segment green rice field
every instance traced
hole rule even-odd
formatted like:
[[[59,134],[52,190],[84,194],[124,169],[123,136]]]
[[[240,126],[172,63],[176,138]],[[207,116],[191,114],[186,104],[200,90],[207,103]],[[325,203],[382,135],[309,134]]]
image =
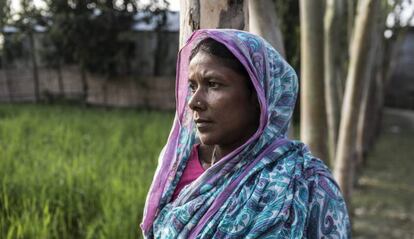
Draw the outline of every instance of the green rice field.
[[[167,137],[173,117],[173,113],[165,113],[121,110],[88,109],[68,106],[11,105],[0,105],[0,239],[25,238],[136,238],[140,236],[138,224],[141,220],[145,197],[155,169],[158,154]]]
[[[63,105],[0,104],[0,239],[95,238],[122,239],[141,238],[138,225],[141,220],[145,197],[155,169],[158,154],[162,146],[166,141],[173,117],[173,112],[160,112],[119,109],[86,108],[77,106]],[[413,176],[414,167],[412,143],[414,139],[414,131],[407,130],[408,126],[398,126],[398,119],[385,117],[385,129],[367,160],[367,166],[360,175],[352,201],[354,210],[353,223],[354,238],[414,238],[414,207],[412,202],[414,197]]]

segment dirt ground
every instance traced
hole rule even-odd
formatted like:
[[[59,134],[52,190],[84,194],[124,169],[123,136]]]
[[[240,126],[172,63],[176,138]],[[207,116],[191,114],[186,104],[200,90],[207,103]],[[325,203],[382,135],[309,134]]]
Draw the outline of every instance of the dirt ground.
[[[352,201],[353,207],[353,238],[401,238],[414,239],[414,111],[391,109],[385,109],[382,122],[382,132],[367,160],[366,166],[361,173],[359,177]]]

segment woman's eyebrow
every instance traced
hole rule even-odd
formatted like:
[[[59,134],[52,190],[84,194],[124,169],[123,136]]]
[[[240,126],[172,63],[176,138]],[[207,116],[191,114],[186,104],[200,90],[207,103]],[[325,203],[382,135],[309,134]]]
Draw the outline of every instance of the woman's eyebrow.
[[[203,80],[214,78],[218,78],[221,75],[214,72],[208,71],[204,71],[202,72],[198,72],[190,73],[188,77],[189,81],[190,79],[194,81],[197,79],[195,78],[201,78],[199,79]]]

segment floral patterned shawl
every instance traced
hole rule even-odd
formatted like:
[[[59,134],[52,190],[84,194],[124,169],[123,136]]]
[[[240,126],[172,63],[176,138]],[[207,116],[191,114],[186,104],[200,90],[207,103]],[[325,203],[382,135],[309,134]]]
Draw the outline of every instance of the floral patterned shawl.
[[[303,143],[286,139],[286,135],[295,104],[298,89],[297,76],[289,64],[263,39],[247,32],[229,29],[205,29],[194,32],[180,52],[177,65],[176,96],[176,117],[167,143],[159,157],[159,162],[146,203],[143,222],[141,227],[146,238],[320,238],[350,238],[350,225],[346,206],[340,192],[327,167],[318,159],[314,157]],[[187,105],[190,98],[190,93],[187,80],[190,52],[204,38],[212,38],[226,46],[245,67],[256,90],[261,110],[259,129],[250,139],[207,170],[195,181],[183,188],[176,200],[171,201],[172,194],[184,170],[192,148],[198,141],[191,111]]]

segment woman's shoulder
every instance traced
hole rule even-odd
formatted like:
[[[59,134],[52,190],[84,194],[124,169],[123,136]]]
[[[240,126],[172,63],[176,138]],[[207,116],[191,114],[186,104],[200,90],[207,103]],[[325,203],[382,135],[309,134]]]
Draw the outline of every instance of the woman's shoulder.
[[[261,190],[256,194],[261,196],[268,205],[277,205],[277,203],[283,201],[284,205],[289,205],[290,211],[286,215],[297,215],[297,220],[302,219],[305,238],[350,238],[350,224],[346,205],[341,192],[330,171],[323,161],[312,155],[307,146],[301,142],[297,141],[290,141],[281,148],[275,150],[269,157],[275,156],[272,160],[268,159],[270,163],[261,172],[256,179],[257,187]]]
[[[299,187],[306,188],[309,193],[310,197],[315,196],[315,194],[324,195],[336,200],[343,201],[342,194],[328,166],[320,159],[314,156],[306,145],[299,141],[290,141],[285,147],[285,149],[280,149],[281,154],[280,154],[279,158],[274,161],[274,164],[270,164],[263,174],[262,176],[270,177],[276,180],[283,178],[287,181],[294,182],[295,185],[302,185]]]
[[[273,161],[274,169],[272,170],[277,170],[281,168],[290,168],[291,173],[297,178],[301,177],[302,178],[312,180],[317,176],[322,177],[333,178],[330,170],[322,160],[314,156],[309,149],[307,145],[300,141],[294,140],[289,140],[288,143],[281,147],[276,149],[271,153],[270,157],[275,157],[275,159],[269,161]]]
[[[300,200],[306,205],[307,217],[307,238],[320,238],[324,236],[330,236],[335,235],[339,238],[350,238],[350,224],[346,204],[339,187],[334,178],[330,170],[322,160],[314,156],[305,144],[299,141],[291,141],[285,156],[278,160],[274,171],[283,167],[287,168],[291,167],[291,172],[289,176],[289,185],[293,185],[293,195],[298,195]]]

